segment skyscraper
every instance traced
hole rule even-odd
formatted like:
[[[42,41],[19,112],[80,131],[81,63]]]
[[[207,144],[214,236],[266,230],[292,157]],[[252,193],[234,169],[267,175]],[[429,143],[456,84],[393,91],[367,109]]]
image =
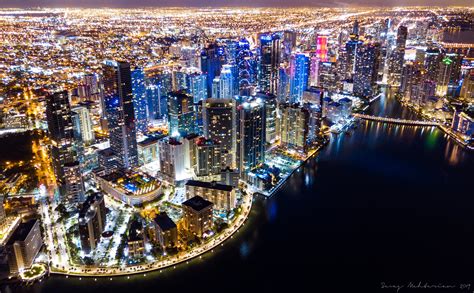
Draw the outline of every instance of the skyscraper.
[[[257,98],[246,101],[239,106],[240,123],[239,132],[239,167],[241,174],[244,174],[264,163],[265,157],[265,147],[266,133],[265,135],[266,127],[265,106],[262,100]]]
[[[389,59],[389,69],[388,84],[392,86],[399,86],[400,84],[401,75],[404,62],[405,50],[406,43],[408,32],[407,27],[400,25],[398,28],[397,32],[396,47],[392,52]]]
[[[56,179],[59,186],[61,195],[65,195],[64,182],[64,164],[76,161],[76,153],[74,149],[74,133],[72,115],[67,91],[61,91],[48,96],[46,100],[46,115],[48,124],[49,136],[51,140],[51,152],[52,164]]]
[[[222,63],[223,65],[225,60],[225,55],[224,48],[219,46],[215,43],[208,46],[202,50],[201,55],[201,70],[207,77],[207,87],[208,97],[210,97],[212,90],[212,83],[215,77],[220,75]]]
[[[203,109],[203,122],[204,136],[220,143],[221,147],[222,167],[229,167],[234,168],[236,163],[236,139],[237,141],[236,132],[237,123],[236,102],[232,99],[211,99],[204,100]]]
[[[377,79],[378,67],[378,56],[380,53],[380,45],[377,43],[365,43],[360,47],[358,48],[357,53],[356,63],[354,77],[354,94],[363,97],[370,97],[376,94],[376,83]]]
[[[168,110],[169,132],[170,136],[185,136],[194,132],[195,130],[195,117],[193,101],[193,97],[187,94],[183,91],[178,91],[169,93],[168,98]]]
[[[281,145],[287,148],[302,151],[306,150],[309,131],[309,125],[310,113],[307,108],[302,107],[298,104],[291,104],[286,103],[279,106],[281,114]]]
[[[195,104],[202,100],[204,100],[208,98],[207,87],[207,75],[203,74],[194,73],[189,75],[189,83],[188,90],[189,94],[193,97],[194,101]]]
[[[290,57],[290,103],[296,103],[301,102],[303,91],[308,87],[309,69],[309,57],[304,54],[299,53],[294,55]]]
[[[135,120],[133,101],[132,85],[130,65],[126,62],[114,61],[105,61],[104,66],[104,97],[106,104],[106,111],[108,123],[110,143],[111,148],[121,163],[122,167],[128,169],[138,165],[138,158],[136,137]]]
[[[211,139],[207,139],[203,137],[201,137],[196,140],[195,150],[196,150],[195,156],[196,158],[196,164],[194,169],[196,176],[211,176],[220,175],[221,169],[221,146],[218,142]]]
[[[280,38],[278,35],[266,34],[262,34],[259,39],[260,43],[259,67],[258,82],[259,86],[259,90],[263,92],[268,93],[276,94],[278,89],[278,70],[280,65],[281,51]]]
[[[81,243],[81,247],[84,253],[88,254],[95,249],[106,226],[106,212],[105,203],[103,195],[99,193],[96,193],[91,195],[87,198],[83,204],[79,213],[78,218],[79,234]]]
[[[145,74],[141,68],[137,68],[131,72],[132,84],[133,104],[137,130],[144,132],[147,130],[148,119],[147,110],[148,105],[147,104],[147,95],[145,80]]]
[[[89,111],[90,110],[83,106],[77,106],[73,108],[72,107],[72,111],[76,113],[79,119],[80,129],[80,133],[82,140],[84,144],[88,145],[94,142],[95,138],[91,116]]]

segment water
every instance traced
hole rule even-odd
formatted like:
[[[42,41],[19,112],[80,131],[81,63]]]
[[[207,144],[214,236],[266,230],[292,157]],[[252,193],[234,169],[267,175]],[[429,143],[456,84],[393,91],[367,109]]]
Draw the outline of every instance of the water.
[[[257,199],[250,220],[236,237],[214,252],[192,262],[159,272],[125,278],[103,279],[85,279],[52,277],[27,289],[14,287],[11,291],[56,292],[172,292],[228,292],[266,292],[288,290],[296,292],[396,292],[381,288],[381,282],[397,283],[425,281],[446,283],[473,282],[472,269],[474,262],[474,201],[471,181],[474,175],[473,153],[468,153],[451,141],[439,129],[388,125],[364,121],[351,135],[340,135],[334,138],[321,154],[289,179],[288,184],[271,199]],[[416,115],[389,98],[383,98],[370,108],[371,114],[415,119]]]

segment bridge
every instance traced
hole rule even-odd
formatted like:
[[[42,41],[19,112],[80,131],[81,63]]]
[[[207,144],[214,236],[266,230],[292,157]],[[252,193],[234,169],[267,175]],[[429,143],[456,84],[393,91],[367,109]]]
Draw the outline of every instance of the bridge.
[[[438,122],[431,121],[415,120],[409,120],[394,118],[375,116],[362,114],[354,113],[353,116],[360,119],[373,121],[380,122],[396,124],[404,125],[423,126],[439,126]]]

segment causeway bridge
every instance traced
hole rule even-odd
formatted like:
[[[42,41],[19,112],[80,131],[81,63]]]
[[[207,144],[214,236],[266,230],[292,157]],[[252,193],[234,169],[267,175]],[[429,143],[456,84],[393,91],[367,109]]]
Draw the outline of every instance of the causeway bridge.
[[[421,126],[428,126],[430,127],[435,126],[439,126],[438,122],[431,121],[415,120],[409,120],[394,118],[375,116],[362,114],[354,113],[353,116],[360,119],[372,121],[388,123],[404,125]]]

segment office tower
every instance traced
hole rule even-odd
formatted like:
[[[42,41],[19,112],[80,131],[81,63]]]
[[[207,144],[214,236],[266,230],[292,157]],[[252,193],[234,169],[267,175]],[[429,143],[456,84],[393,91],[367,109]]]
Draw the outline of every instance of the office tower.
[[[110,147],[120,161],[122,168],[129,169],[138,165],[138,158],[136,137],[135,120],[130,66],[127,62],[113,61],[105,61],[104,66],[104,97],[106,104],[106,111],[109,131]]]
[[[264,163],[265,158],[266,122],[266,115],[264,102],[260,99],[251,99],[246,101],[239,106],[240,123],[239,128],[239,146],[238,144],[239,168],[241,174],[248,172]]]
[[[222,68],[221,73],[219,77],[219,81],[217,85],[219,88],[218,93],[216,97],[225,99],[228,98],[233,98],[237,93],[235,90],[235,84],[237,71],[236,73],[236,66],[234,65],[225,64]],[[213,97],[215,97],[214,94]]]
[[[254,97],[263,101],[265,108],[265,121],[266,119],[265,139],[266,145],[271,146],[279,140],[280,134],[279,124],[278,105],[277,99],[275,95],[261,93],[257,93]]]
[[[70,203],[76,203],[78,204],[84,201],[85,194],[84,185],[80,164],[77,160],[76,162],[65,163],[63,167],[64,171],[64,175],[65,193],[66,197]]]
[[[304,103],[303,106],[305,108],[309,111],[308,134],[307,139],[308,144],[311,144],[318,141],[320,138],[320,131],[322,123],[322,116],[321,107],[316,105],[309,102],[308,103]]]
[[[344,64],[343,68],[343,74],[344,78],[348,78],[348,79],[352,78],[355,72],[356,64],[356,62],[360,48],[363,44],[363,42],[359,40],[357,36],[351,35],[350,40],[346,43],[344,52],[343,54],[344,58],[342,62]]]
[[[212,91],[211,98],[220,98],[221,95],[220,90],[221,90],[220,83],[220,76],[216,76],[218,77],[215,77],[212,83]]]
[[[258,80],[259,90],[263,92],[268,93],[276,94],[278,89],[278,77],[280,64],[281,52],[280,37],[277,35],[266,34],[262,34],[259,39],[260,43],[259,68]]]
[[[237,123],[236,101],[232,99],[207,99],[203,104],[203,132],[205,137],[219,142],[221,146],[222,167],[227,167],[236,168],[236,159]]]
[[[223,48],[214,43],[208,46],[202,50],[201,55],[201,70],[207,77],[207,87],[208,97],[210,97],[212,90],[212,83],[215,77],[219,76],[221,72],[221,67],[225,61],[225,53]]]
[[[174,247],[178,244],[178,237],[177,226],[167,214],[166,212],[161,212],[155,217],[151,224],[153,228],[154,232],[154,241],[159,244],[163,250]]]
[[[320,62],[319,67],[318,86],[331,92],[336,91],[338,87],[337,78],[337,68],[335,63],[331,62]]]
[[[158,70],[148,69],[145,76],[146,78],[147,102],[148,106],[148,116],[150,120],[156,119],[160,119],[164,118],[167,113],[167,98],[169,93],[173,91],[173,82],[172,73],[165,68],[160,67]]]
[[[435,82],[438,80],[438,76],[440,71],[440,64],[444,57],[444,52],[438,48],[434,47],[431,47],[426,50],[425,55],[424,65],[426,72],[426,79]]]
[[[132,82],[133,104],[135,118],[136,124],[136,129],[142,132],[147,132],[148,121],[147,109],[148,107],[147,102],[147,95],[145,80],[145,76],[144,72],[141,68],[137,68],[131,72],[131,76]]]
[[[392,52],[390,56],[389,63],[389,72],[388,81],[389,85],[394,86],[399,86],[400,84],[401,73],[404,63],[405,49],[408,31],[407,32],[407,27],[401,25],[398,28],[397,32],[396,47]]]
[[[288,62],[292,52],[293,52],[296,47],[296,39],[297,35],[295,31],[284,31],[282,34],[282,54],[281,59],[282,57],[282,62]]]
[[[85,254],[89,254],[95,249],[106,226],[106,211],[104,198],[102,194],[98,193],[93,194],[88,196],[84,202],[79,212],[78,221],[79,230],[79,234],[81,245],[82,250]]]
[[[437,82],[437,87],[436,91],[437,95],[442,96],[454,96],[454,92],[458,85],[460,80],[461,72],[461,63],[463,56],[456,53],[446,53],[439,66],[439,72]]]
[[[239,95],[250,96],[253,85],[255,81],[254,63],[255,63],[254,57],[250,48],[250,44],[245,38],[239,41],[237,50],[236,62],[238,70],[238,81]]]
[[[220,175],[222,162],[221,159],[221,147],[220,143],[211,139],[207,139],[203,137],[201,137],[196,140],[195,147],[195,154],[196,164],[194,169],[195,175],[199,177],[204,176],[216,176]]]
[[[292,55],[290,59],[290,103],[296,103],[301,102],[303,91],[308,87],[309,69],[309,57],[304,54],[298,53],[299,54]]]
[[[95,134],[93,129],[93,125],[89,109],[87,107],[83,106],[77,106],[70,109],[75,113],[76,113],[79,120],[80,133],[82,142],[86,145],[89,145],[95,142]]]
[[[190,180],[185,184],[186,190],[186,199],[190,199],[196,196],[199,196],[213,203],[213,208],[217,210],[221,210],[230,211],[236,207],[236,197],[235,190],[232,186],[228,185],[221,184],[216,182],[206,182],[200,181]]]
[[[212,219],[213,209],[213,203],[199,196],[195,196],[182,203],[182,206],[184,214],[184,225],[185,229],[195,236],[201,238],[205,237],[208,232],[212,229],[213,223]]]
[[[465,101],[468,102],[473,103],[474,101],[474,69],[470,69],[472,70],[468,71],[463,80],[461,89],[460,94],[460,98]]]
[[[195,115],[194,110],[193,97],[187,94],[183,91],[169,93],[168,98],[168,110],[169,132],[170,135],[175,137],[178,136],[185,136],[194,132],[195,130]]]
[[[366,43],[358,49],[357,55],[354,78],[354,94],[363,97],[371,97],[375,95],[377,87],[376,80],[377,82],[378,57],[380,53],[380,45],[377,43]]]
[[[11,274],[16,274],[26,270],[30,269],[43,244],[40,227],[40,221],[37,219],[32,219],[25,222],[20,223],[15,229],[9,238],[5,246],[7,254],[9,267]]]
[[[198,103],[200,101],[204,100],[208,98],[207,87],[207,76],[203,74],[194,73],[189,75],[189,83],[188,90],[189,94],[193,97],[194,104]]]
[[[171,182],[183,180],[187,177],[186,170],[186,154],[185,149],[183,143],[174,138],[168,137],[163,139],[158,142],[159,148],[160,169],[160,173],[168,178]]]
[[[405,99],[409,100],[414,98],[413,95],[413,89],[417,86],[423,81],[424,77],[424,71],[422,65],[416,62],[407,62],[404,66],[402,71],[401,78],[401,82],[400,86],[399,91]]]
[[[48,124],[49,136],[51,140],[51,154],[52,164],[56,180],[60,188],[61,195],[64,195],[64,164],[76,161],[76,153],[74,149],[74,133],[72,116],[67,91],[63,91],[61,92],[57,92],[47,97],[46,102],[46,115]]]
[[[279,108],[281,115],[281,136],[280,145],[286,148],[295,150],[302,151],[306,150],[309,130],[309,124],[310,112],[306,108],[302,107],[298,104],[292,104],[286,103],[284,104],[280,104]]]
[[[324,62],[328,61],[328,46],[327,48],[328,40],[328,36],[322,35],[318,35],[317,38],[317,43],[316,56],[320,61]]]

